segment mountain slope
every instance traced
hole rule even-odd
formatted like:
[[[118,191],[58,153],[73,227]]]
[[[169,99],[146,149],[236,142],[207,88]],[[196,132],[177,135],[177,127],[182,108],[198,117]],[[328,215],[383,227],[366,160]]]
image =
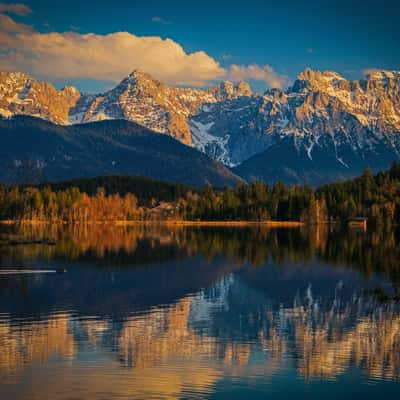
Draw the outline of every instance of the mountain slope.
[[[49,181],[62,180],[80,177],[113,174],[123,174],[148,177],[198,186],[203,186],[210,183],[216,186],[234,185],[239,179],[221,164],[194,149],[184,145],[167,136],[155,133],[137,124],[124,120],[105,121],[71,126],[61,126],[36,118],[20,116],[0,121],[0,181],[5,182]]]
[[[171,87],[155,79],[143,71],[135,70],[125,78],[114,88],[102,94],[87,95],[79,92],[76,88],[68,87],[58,91],[51,84],[38,82],[27,74],[0,72],[0,116],[29,115],[44,118],[56,123],[65,125],[111,119],[125,119],[139,123],[155,131],[167,134],[185,143],[191,145],[192,141],[188,120],[189,115],[196,114],[199,107],[204,104],[210,104],[244,96],[251,96],[250,86],[244,82],[234,84],[230,82],[224,82],[207,90]]]
[[[357,175],[361,173],[364,166],[368,165],[375,171],[388,167],[392,161],[400,158],[400,71],[373,71],[360,81],[348,81],[337,73],[330,71],[321,72],[305,69],[288,90],[272,89],[261,95],[252,94],[247,83],[224,82],[208,90],[169,87],[141,71],[134,71],[111,90],[101,95],[84,95],[72,87],[57,91],[49,84],[36,82],[25,74],[15,73],[0,73],[0,115],[9,116],[24,114],[38,116],[63,125],[110,119],[124,119],[134,121],[153,130],[173,137],[232,167],[246,179],[261,179],[269,182],[276,179],[292,182],[304,182],[316,184]]]
[[[398,155],[395,150],[383,143],[376,143],[373,149],[366,149],[361,155],[357,154],[351,146],[344,144],[336,147],[330,135],[320,139],[318,146],[313,149],[311,159],[309,152],[311,147],[298,147],[294,137],[283,138],[280,142],[271,146],[263,152],[255,155],[231,170],[248,181],[263,181],[271,184],[277,181],[294,184],[298,183],[315,185],[351,178],[360,174],[367,165],[375,171],[385,170],[393,161],[398,160]],[[351,165],[344,164],[343,159],[347,160],[351,159]],[[337,154],[341,157],[339,161]]]
[[[192,123],[203,128],[202,133],[208,144],[204,148],[205,152],[230,164],[237,165],[233,170],[247,180],[256,179],[272,182],[278,179],[288,182],[303,182],[317,184],[358,175],[367,164],[375,171],[389,167],[392,161],[400,159],[400,72],[392,71],[376,71],[359,81],[348,81],[335,72],[322,72],[307,70],[300,74],[292,87],[285,91],[275,89],[267,91],[262,97],[243,98],[210,106],[207,112],[201,112],[192,117]]]
[[[353,175],[353,160],[364,159],[363,164],[369,163],[368,159],[375,150],[383,156],[386,152],[400,156],[400,72],[376,71],[359,81],[348,81],[335,72],[322,72],[306,70],[298,76],[293,86],[284,91],[276,89],[269,90],[261,97],[249,97],[212,105],[191,118],[192,123],[203,128],[203,135],[212,146],[205,146],[205,151],[211,155],[222,158],[231,165],[237,165],[254,155],[276,145],[294,142],[296,150],[292,157],[301,157],[305,152],[310,162],[317,156],[317,149],[335,157],[338,170],[344,165]],[[384,166],[390,165],[390,160],[386,160]],[[387,151],[381,152],[384,146]]]
[[[58,124],[65,124],[68,120],[69,110],[76,105],[82,94],[75,87],[66,87],[62,90],[56,90],[52,84],[45,82],[38,82],[28,75],[24,73],[16,72],[0,72],[0,116],[6,117],[10,117],[14,115],[27,115],[39,117],[50,120]]]

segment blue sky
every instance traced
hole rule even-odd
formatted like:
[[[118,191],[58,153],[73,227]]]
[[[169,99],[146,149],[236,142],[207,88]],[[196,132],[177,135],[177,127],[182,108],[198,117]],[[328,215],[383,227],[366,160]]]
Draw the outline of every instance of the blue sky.
[[[400,14],[400,2],[392,1],[256,1],[164,1],[61,1],[36,0],[23,2],[27,9],[8,10],[6,1],[1,3],[0,10],[5,17],[0,25],[0,44],[5,50],[0,58],[0,69],[22,69],[41,79],[48,79],[57,85],[74,84],[85,91],[96,91],[110,87],[132,69],[139,67],[172,84],[204,87],[223,79],[248,79],[256,90],[263,91],[269,86],[286,86],[306,67],[322,70],[334,70],[351,79],[359,79],[365,70],[373,68],[400,69],[400,32],[398,25]],[[109,35],[117,32],[127,32],[132,35]],[[85,49],[78,60],[77,49]],[[11,26],[10,19],[17,25]],[[152,40],[142,38],[156,37]]]

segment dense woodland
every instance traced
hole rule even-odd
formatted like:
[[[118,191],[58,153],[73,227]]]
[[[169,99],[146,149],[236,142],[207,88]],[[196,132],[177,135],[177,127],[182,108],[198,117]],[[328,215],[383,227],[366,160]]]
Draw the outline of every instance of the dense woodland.
[[[233,189],[229,188],[221,192],[214,192],[210,186],[201,194],[188,194],[185,199],[180,201],[181,216],[185,219],[218,220],[292,220],[313,223],[331,221],[341,221],[356,217],[366,217],[371,223],[400,223],[400,164],[395,162],[388,171],[379,173],[374,176],[369,168],[365,168],[363,175],[352,180],[325,185],[315,190],[307,186],[289,186],[278,182],[271,186],[258,182],[247,185],[242,184]]]
[[[215,190],[210,186],[203,190],[192,190],[183,186],[136,178],[110,177],[97,178],[38,186],[0,186],[0,219],[5,220],[83,221],[147,220],[160,219],[221,221],[252,220],[302,221],[310,223],[333,221],[344,221],[352,217],[367,217],[370,222],[376,224],[400,224],[400,164],[395,162],[388,171],[373,175],[370,169],[366,168],[362,176],[349,181],[325,185],[315,190],[307,186],[289,186],[278,182],[271,186],[256,182],[248,185],[240,184],[234,188]]]
[[[67,181],[44,183],[35,186],[40,189],[49,188],[55,192],[64,191],[72,187],[78,188],[82,192],[86,193],[90,196],[96,195],[98,188],[103,188],[108,195],[117,194],[124,196],[129,193],[134,194],[141,206],[148,207],[154,205],[155,202],[176,202],[179,198],[184,197],[191,188],[185,185],[161,181],[145,177],[121,175],[110,175],[91,178],[72,179]]]

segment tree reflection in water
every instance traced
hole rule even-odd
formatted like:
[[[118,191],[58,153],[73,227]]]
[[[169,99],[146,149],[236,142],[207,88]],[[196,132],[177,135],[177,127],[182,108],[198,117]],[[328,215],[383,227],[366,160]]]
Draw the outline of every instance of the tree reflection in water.
[[[24,398],[28,391],[38,397],[46,391],[60,394],[59,398],[71,398],[71,391],[87,398],[95,398],[101,393],[139,398],[162,398],[201,397],[214,391],[219,381],[226,379],[272,381],[275,376],[284,376],[291,367],[304,380],[336,380],[355,367],[369,379],[383,381],[400,380],[400,305],[393,300],[399,291],[399,232],[394,230],[365,232],[342,231],[335,227],[321,226],[311,229],[221,228],[168,228],[161,226],[116,227],[75,225],[64,227],[26,227],[19,233],[27,237],[55,237],[56,245],[1,246],[0,251],[1,265],[68,266],[68,272],[62,276],[37,276],[1,277],[0,282],[0,374],[13,398]],[[388,294],[384,301],[372,294],[376,287]]]

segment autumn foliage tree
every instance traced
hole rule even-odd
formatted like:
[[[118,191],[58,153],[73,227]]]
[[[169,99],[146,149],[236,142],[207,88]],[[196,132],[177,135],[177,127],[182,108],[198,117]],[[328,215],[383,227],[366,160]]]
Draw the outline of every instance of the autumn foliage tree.
[[[74,186],[54,190],[49,187],[36,187],[0,186],[0,219],[84,222],[95,221],[175,219],[215,221],[236,221],[240,220],[259,221],[269,220],[288,221],[302,221],[310,224],[345,221],[350,218],[360,216],[368,218],[369,223],[390,225],[400,223],[400,164],[395,162],[388,171],[373,175],[370,169],[366,168],[362,176],[348,181],[324,185],[317,189],[306,186],[295,185],[291,186],[278,182],[270,186],[260,182],[247,184],[241,183],[235,188],[216,190],[210,186],[196,190],[187,189],[183,193],[183,187],[179,186],[175,190],[172,184],[153,183],[145,180],[143,186],[136,189],[147,206],[139,205],[135,195],[126,190],[126,179],[116,180],[112,186],[110,179],[105,180],[112,191],[107,192],[101,185],[95,192],[89,180],[82,183],[83,187],[91,188],[86,192]],[[156,197],[157,187],[161,189],[160,196]],[[93,182],[102,182],[98,176]],[[165,201],[166,197],[174,200]]]

